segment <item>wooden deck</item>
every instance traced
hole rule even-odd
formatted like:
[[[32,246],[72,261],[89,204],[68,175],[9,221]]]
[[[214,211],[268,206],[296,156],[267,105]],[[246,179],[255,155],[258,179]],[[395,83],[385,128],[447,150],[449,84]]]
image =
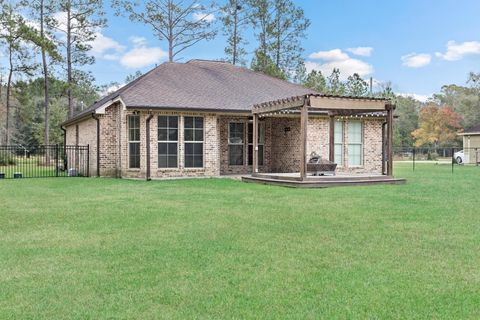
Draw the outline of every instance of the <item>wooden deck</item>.
[[[254,175],[242,176],[242,181],[246,182],[300,188],[321,188],[341,186],[356,186],[365,185],[388,184],[402,184],[406,183],[406,179],[398,178],[394,178],[393,176],[381,175],[365,175],[361,174],[353,175],[339,174],[335,176],[309,176],[304,180],[301,179],[299,173],[263,173]]]

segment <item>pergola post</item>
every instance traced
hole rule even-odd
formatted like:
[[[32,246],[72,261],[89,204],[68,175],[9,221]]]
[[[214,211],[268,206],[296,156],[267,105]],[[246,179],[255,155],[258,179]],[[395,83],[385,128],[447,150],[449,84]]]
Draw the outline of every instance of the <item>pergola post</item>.
[[[301,121],[300,130],[301,135],[300,138],[300,155],[301,159],[300,164],[300,178],[305,181],[307,172],[306,171],[306,157],[307,145],[307,141],[308,113],[308,98],[306,98],[304,104],[301,108],[301,114],[300,123]]]
[[[329,130],[329,161],[334,162],[334,156],[335,152],[334,148],[335,130],[335,117],[332,115],[330,115]]]
[[[393,173],[393,112],[396,106],[392,105],[387,105],[387,155],[388,159],[387,166],[387,175],[392,177]]]
[[[253,142],[253,153],[252,158],[253,162],[252,167],[252,175],[256,175],[258,172],[258,114],[254,114],[253,117],[253,138],[252,136]]]

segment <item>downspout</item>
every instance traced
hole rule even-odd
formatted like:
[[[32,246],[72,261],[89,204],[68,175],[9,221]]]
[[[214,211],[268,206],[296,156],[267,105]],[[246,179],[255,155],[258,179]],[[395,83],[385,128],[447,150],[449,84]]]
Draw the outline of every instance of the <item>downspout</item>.
[[[66,147],[66,128],[63,127],[63,125],[60,125],[60,127],[63,132],[63,144],[65,150]]]
[[[100,118],[93,113],[92,114],[92,118],[96,120],[97,128],[96,127],[97,134],[96,145],[97,153],[96,155],[97,177],[100,177]]]
[[[146,180],[149,181],[151,180],[151,176],[150,159],[150,121],[153,117],[153,114],[150,113],[146,119]]]

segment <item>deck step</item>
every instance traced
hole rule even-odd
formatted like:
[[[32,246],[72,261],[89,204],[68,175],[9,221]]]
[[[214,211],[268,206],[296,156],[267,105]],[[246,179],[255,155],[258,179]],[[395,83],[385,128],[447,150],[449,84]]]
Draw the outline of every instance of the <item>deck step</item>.
[[[302,181],[300,180],[294,180],[275,178],[256,177],[250,176],[244,176],[241,181],[256,183],[274,185],[284,186],[288,187],[307,188],[323,188],[337,186],[371,185],[382,184],[402,184],[406,183],[406,179],[396,178],[389,176],[379,176],[377,180],[372,177],[368,179],[347,179],[349,178],[341,179],[332,179],[312,180],[310,179]]]

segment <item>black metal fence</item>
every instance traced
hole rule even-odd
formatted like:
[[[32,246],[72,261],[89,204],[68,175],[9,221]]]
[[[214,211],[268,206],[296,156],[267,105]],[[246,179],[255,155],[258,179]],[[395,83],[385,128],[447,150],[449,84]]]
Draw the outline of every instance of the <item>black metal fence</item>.
[[[30,148],[19,145],[9,145],[5,146],[0,146],[0,179],[17,178],[59,177],[70,177],[89,176],[89,146],[80,146],[44,145]]]
[[[416,164],[421,163],[430,163],[451,165],[453,171],[455,166],[459,165],[478,166],[480,165],[480,148],[445,147],[439,148],[427,148],[405,147],[394,147],[394,161],[411,162],[413,171],[416,167]]]

